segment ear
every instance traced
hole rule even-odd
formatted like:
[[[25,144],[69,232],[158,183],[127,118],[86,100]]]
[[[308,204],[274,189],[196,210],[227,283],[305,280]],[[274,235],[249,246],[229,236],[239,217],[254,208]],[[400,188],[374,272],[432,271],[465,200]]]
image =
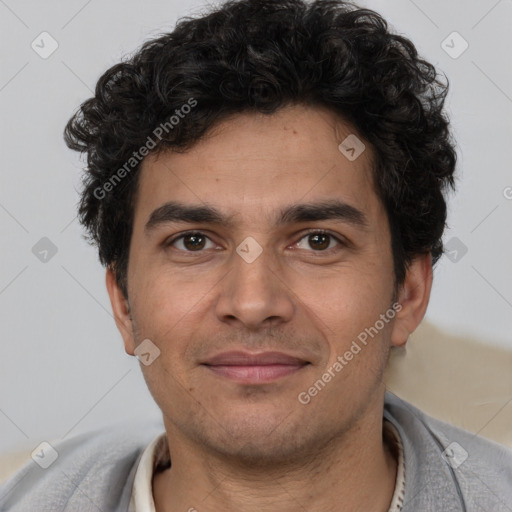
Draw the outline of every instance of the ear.
[[[415,330],[422,320],[426,311],[430,297],[433,275],[431,253],[419,255],[413,259],[407,271],[405,280],[398,294],[397,302],[401,305],[401,309],[396,314],[391,335],[392,346],[404,346],[408,340],[408,336]]]
[[[115,274],[112,268],[108,266],[106,273],[106,285],[110,300],[115,320],[117,327],[120,332],[123,339],[126,353],[130,355],[134,355],[135,343],[134,344],[133,328],[129,304],[127,299],[122,292],[115,278]]]

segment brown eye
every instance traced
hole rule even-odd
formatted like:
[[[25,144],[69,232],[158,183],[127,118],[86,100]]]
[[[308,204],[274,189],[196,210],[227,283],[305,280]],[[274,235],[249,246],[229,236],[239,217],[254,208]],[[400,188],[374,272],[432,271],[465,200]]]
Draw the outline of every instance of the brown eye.
[[[334,241],[338,243],[338,245],[344,245],[342,241],[333,235],[329,233],[321,231],[315,231],[307,234],[301,238],[301,241],[297,244],[299,248],[304,249],[310,248],[317,252],[321,252],[333,248],[330,242]],[[302,240],[306,240],[307,247],[300,247]]]
[[[206,238],[201,235],[186,235],[183,239],[184,246],[188,249],[191,250],[195,250],[204,248],[205,243],[205,239]]]
[[[322,250],[328,248],[330,240],[330,236],[325,234],[312,234],[314,235],[309,235],[309,243],[312,248],[318,249]]]
[[[204,249],[208,241],[212,242],[207,236],[202,233],[198,232],[187,232],[189,233],[184,233],[176,237],[170,241],[165,245],[169,246],[173,246],[180,250],[188,252],[200,252]]]

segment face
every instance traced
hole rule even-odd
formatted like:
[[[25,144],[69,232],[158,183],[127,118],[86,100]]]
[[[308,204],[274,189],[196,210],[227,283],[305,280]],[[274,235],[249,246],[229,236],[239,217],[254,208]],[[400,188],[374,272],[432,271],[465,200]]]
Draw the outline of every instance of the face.
[[[355,427],[375,411],[382,414],[383,373],[391,344],[402,344],[424,314],[420,306],[412,316],[406,304],[415,294],[403,294],[404,305],[393,308],[394,280],[390,233],[386,213],[374,190],[371,175],[371,149],[369,145],[353,162],[337,146],[355,131],[328,110],[294,105],[269,116],[254,113],[238,114],[215,127],[208,136],[186,153],[169,152],[147,156],[142,166],[135,209],[128,272],[128,312],[110,273],[106,281],[128,354],[147,338],[161,353],[150,365],[141,365],[148,387],[164,415],[167,433],[218,453],[262,460],[294,456],[312,450]]]

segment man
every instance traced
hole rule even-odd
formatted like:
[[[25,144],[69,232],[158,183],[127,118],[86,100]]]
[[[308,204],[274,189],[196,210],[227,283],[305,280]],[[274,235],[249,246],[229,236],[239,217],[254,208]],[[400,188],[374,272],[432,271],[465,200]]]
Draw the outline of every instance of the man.
[[[116,65],[100,77],[95,94],[66,125],[66,144],[89,155],[79,214],[107,269],[106,282],[114,314],[128,354],[138,356],[147,385],[163,414],[165,433],[148,424],[121,432],[100,432],[81,436],[56,446],[60,458],[45,472],[28,464],[6,485],[0,495],[2,510],[241,511],[512,511],[512,451],[433,418],[386,391],[383,378],[391,347],[403,346],[424,316],[430,296],[433,266],[444,251],[441,240],[446,218],[445,190],[453,186],[456,155],[443,105],[447,90],[432,65],[421,59],[410,41],[389,31],[380,15],[340,1],[244,0],[225,3],[201,18],[180,21],[173,33],[146,43],[130,60]]]

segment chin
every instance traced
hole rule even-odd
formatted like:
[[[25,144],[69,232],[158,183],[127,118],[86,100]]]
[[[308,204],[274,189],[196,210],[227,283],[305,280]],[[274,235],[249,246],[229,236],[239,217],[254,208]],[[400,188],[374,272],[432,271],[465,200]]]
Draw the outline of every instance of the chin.
[[[264,416],[261,412],[241,418],[225,417],[222,426],[209,424],[196,425],[195,435],[204,447],[212,451],[218,456],[242,467],[274,467],[286,465],[295,459],[299,460],[307,453],[316,451],[325,438],[316,434],[314,438],[307,438],[306,432],[311,431],[303,421],[291,421],[292,415],[281,415],[277,417]]]

